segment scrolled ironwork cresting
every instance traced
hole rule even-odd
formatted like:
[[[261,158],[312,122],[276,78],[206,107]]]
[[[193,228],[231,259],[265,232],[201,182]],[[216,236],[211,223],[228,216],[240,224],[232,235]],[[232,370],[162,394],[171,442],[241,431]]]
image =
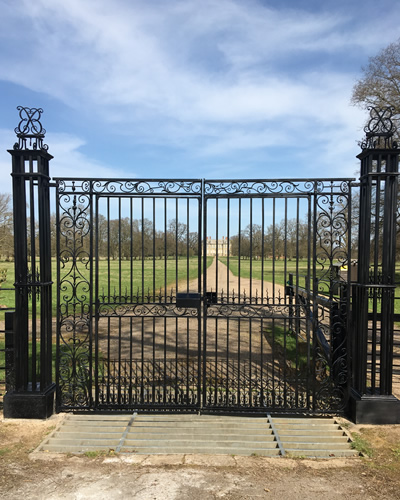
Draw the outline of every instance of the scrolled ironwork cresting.
[[[46,132],[41,123],[41,115],[43,112],[43,108],[33,108],[18,106],[17,109],[19,111],[20,121],[18,125],[15,129],[15,132],[18,138],[18,142],[14,144],[14,149],[18,150],[23,149],[27,149],[28,143],[29,140],[29,146],[34,149],[48,150],[48,146],[43,142]]]
[[[397,149],[398,145],[394,137],[397,131],[397,129],[393,121],[394,107],[389,106],[384,108],[372,107],[367,107],[370,113],[370,117],[368,122],[364,128],[364,131],[366,135],[364,140],[360,142],[360,146],[363,150],[368,149]]]

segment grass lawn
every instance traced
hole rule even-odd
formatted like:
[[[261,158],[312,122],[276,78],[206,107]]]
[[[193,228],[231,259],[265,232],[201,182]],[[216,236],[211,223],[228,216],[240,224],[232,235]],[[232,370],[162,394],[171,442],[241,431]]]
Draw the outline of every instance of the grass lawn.
[[[287,282],[289,278],[289,273],[299,274],[299,286],[304,287],[305,283],[304,276],[307,274],[308,266],[307,260],[300,259],[297,263],[296,260],[289,261],[279,260],[274,262],[270,259],[265,259],[263,266],[263,271],[264,281],[269,282],[275,282],[276,284],[284,286]],[[262,274],[262,264],[260,260],[240,259],[240,276],[244,278],[250,278],[250,268],[253,279],[261,280]],[[395,278],[397,286],[395,294],[395,306],[394,310],[395,314],[400,314],[400,262],[397,262]],[[234,256],[229,258],[229,269],[235,276],[239,276],[239,259]],[[225,257],[219,257],[219,260],[226,265],[228,259]],[[372,312],[372,300],[370,309]],[[317,269],[317,275],[320,273]],[[286,264],[286,273],[285,271]]]
[[[189,257],[189,274],[188,272],[187,259],[183,257],[178,259],[158,260],[150,260],[118,261],[99,260],[98,277],[99,295],[123,295],[144,296],[145,300],[148,295],[153,296],[153,289],[156,295],[165,288],[168,295],[171,287],[175,289],[177,280],[184,291],[187,279],[192,280],[196,279],[198,275],[198,257]],[[0,262],[0,270],[6,270],[6,281],[1,283],[0,294],[0,305],[14,307],[14,262]],[[69,296],[74,282],[74,270],[71,263],[67,263],[61,271],[61,278],[66,287],[65,294]],[[77,287],[77,294],[89,296],[83,289],[84,281],[89,278],[89,270],[80,262],[77,267],[79,272],[75,272],[75,277],[83,283]],[[57,288],[53,284],[53,314],[56,314],[56,306]],[[53,283],[57,282],[56,261],[52,260]],[[207,267],[211,265],[214,257],[207,257]],[[93,273],[95,273],[95,263],[93,263]]]
[[[308,357],[307,359],[308,343],[299,337],[296,338],[296,334],[294,332],[275,325],[274,327],[269,327],[264,330],[265,336],[272,349],[278,347],[280,353],[281,361],[285,360],[289,369],[303,373],[307,373],[307,365]]]
[[[250,276],[255,279],[261,280],[263,275],[264,282],[272,282],[284,286],[289,278],[289,273],[297,274],[298,271],[299,276],[303,277],[300,281],[300,286],[304,286],[304,277],[308,274],[308,263],[306,259],[300,260],[296,263],[295,259],[291,261],[265,259],[263,263],[259,260],[242,259],[240,260],[234,256],[229,258],[229,269],[235,276],[239,276],[239,263],[240,265],[240,276],[244,278],[250,278]],[[223,264],[227,265],[228,257],[220,257],[219,259]]]

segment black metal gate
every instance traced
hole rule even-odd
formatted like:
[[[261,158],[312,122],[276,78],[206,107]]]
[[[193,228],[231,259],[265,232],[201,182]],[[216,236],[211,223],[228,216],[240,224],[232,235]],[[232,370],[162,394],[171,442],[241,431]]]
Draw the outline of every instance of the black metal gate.
[[[347,267],[350,263],[350,233],[351,180],[343,180],[205,181],[204,190],[205,205],[204,220],[204,255],[215,255],[214,273],[204,273],[203,289],[211,292],[211,302],[204,307],[203,340],[203,407],[217,410],[232,409],[247,411],[251,410],[320,412],[343,410],[346,405],[348,377],[347,368],[346,313],[348,309],[347,280]]]
[[[399,152],[391,108],[371,108],[360,155],[361,172],[359,185],[348,179],[214,181],[191,180],[56,179],[52,182],[49,165],[52,158],[44,141],[45,131],[40,122],[43,109],[18,107],[17,140],[12,151],[15,281],[15,311],[7,316],[5,418],[46,418],[53,413],[54,392],[57,388],[57,410],[119,410],[231,412],[297,412],[314,414],[345,411],[357,423],[399,423],[399,404],[393,384],[394,335],[398,334],[398,276],[396,265],[398,254],[398,176]],[[54,289],[57,293],[57,349],[54,385],[52,312]],[[358,226],[356,239],[351,233],[351,188],[356,188],[354,227]],[[56,186],[56,218],[51,217],[50,191]],[[53,237],[56,241],[57,279],[52,275]]]
[[[348,301],[346,268],[350,265],[350,180],[211,181],[195,180],[103,180],[57,179],[58,330],[57,383],[59,409],[123,409],[205,411],[300,411],[315,413],[343,410],[346,404],[348,379],[346,338]]]

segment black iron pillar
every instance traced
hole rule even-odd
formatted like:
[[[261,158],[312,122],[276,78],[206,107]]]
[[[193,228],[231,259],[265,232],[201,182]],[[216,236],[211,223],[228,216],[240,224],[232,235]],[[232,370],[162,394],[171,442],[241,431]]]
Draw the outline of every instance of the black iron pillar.
[[[358,270],[357,283],[353,285],[353,305],[352,310],[353,320],[352,355],[352,387],[349,408],[351,418],[357,423],[387,424],[400,423],[400,402],[392,393],[393,349],[396,236],[396,225],[399,153],[393,136],[396,131],[392,121],[392,108],[380,109],[370,108],[370,122],[365,126],[366,140],[361,144],[362,152],[358,157],[361,161],[358,256]]]
[[[45,131],[40,122],[42,109],[18,107],[20,122],[15,131],[19,140],[9,152],[12,157],[13,198],[15,265],[14,367],[12,384],[8,385],[4,400],[4,417],[9,418],[47,418],[53,413],[55,385],[52,380],[52,284],[51,261],[49,176],[49,162],[52,158],[43,142]]]

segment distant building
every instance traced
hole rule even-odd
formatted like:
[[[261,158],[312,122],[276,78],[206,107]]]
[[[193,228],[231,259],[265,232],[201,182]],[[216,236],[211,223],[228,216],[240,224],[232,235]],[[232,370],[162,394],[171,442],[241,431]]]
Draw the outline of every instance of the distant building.
[[[206,245],[206,256],[213,256],[224,257],[228,256],[229,239],[223,236],[222,238],[217,240],[207,236]]]

